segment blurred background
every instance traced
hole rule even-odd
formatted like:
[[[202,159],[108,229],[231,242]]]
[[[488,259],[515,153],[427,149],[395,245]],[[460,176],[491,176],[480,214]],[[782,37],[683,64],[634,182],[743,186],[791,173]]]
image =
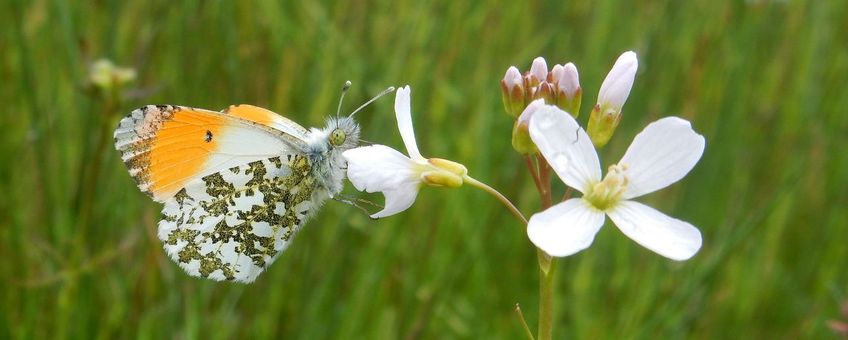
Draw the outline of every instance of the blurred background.
[[[502,107],[499,83],[508,65],[527,71],[534,56],[544,56],[550,65],[572,61],[577,65],[584,94],[580,122],[584,125],[602,79],[620,53],[634,49],[641,63],[620,127],[601,155],[604,165],[618,161],[635,134],[652,120],[671,115],[685,117],[708,141],[703,159],[683,181],[639,200],[701,228],[705,242],[699,254],[685,263],[672,262],[640,247],[607,222],[590,249],[558,262],[554,330],[556,338],[839,338],[840,305],[848,299],[848,191],[848,94],[848,1],[552,1],[544,3],[472,1],[183,2],[11,0],[0,5],[0,127],[0,338],[231,338],[236,337],[430,339],[460,338],[513,339],[524,337],[513,308],[518,302],[534,330],[538,312],[537,256],[521,227],[492,197],[469,187],[454,190],[424,189],[410,211],[375,222],[351,206],[330,201],[289,248],[254,284],[215,283],[186,276],[165,254],[155,232],[160,206],[138,191],[112,145],[111,133],[120,117],[144,104],[178,104],[218,110],[232,104],[247,103],[269,108],[307,126],[320,125],[335,109],[343,81],[354,82],[343,112],[351,110],[387,86],[410,84],[418,144],[424,154],[464,162],[473,176],[504,192],[528,216],[539,209],[538,196],[520,156],[510,148],[511,119]],[[386,97],[359,114],[364,139],[402,149],[393,114],[393,97]],[[100,57],[136,70],[137,77],[122,90],[123,99],[94,92],[88,84],[89,65]],[[380,202],[381,195],[359,195]]]

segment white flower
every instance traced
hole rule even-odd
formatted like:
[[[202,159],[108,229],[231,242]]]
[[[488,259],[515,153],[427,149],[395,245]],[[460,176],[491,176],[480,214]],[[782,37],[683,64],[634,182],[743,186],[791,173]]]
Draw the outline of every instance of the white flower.
[[[610,71],[602,83],[598,97],[598,106],[620,112],[630,93],[638,66],[637,56],[634,52],[629,51],[624,53],[619,57]]]
[[[396,90],[395,109],[398,127],[409,157],[387,146],[377,145],[355,148],[344,152],[343,156],[348,162],[347,176],[357,190],[369,192],[382,192],[385,197],[385,208],[370,217],[377,218],[389,216],[405,210],[412,205],[422,184],[433,186],[457,187],[462,185],[464,175],[468,172],[461,164],[438,158],[426,159],[419,152],[415,138],[411,116],[410,90],[409,85]]]
[[[610,166],[608,174],[602,179],[598,156],[588,136],[571,116],[554,106],[546,105],[534,113],[530,122],[530,135],[542,154],[565,184],[583,193],[583,197],[569,199],[531,217],[527,230],[530,240],[538,247],[553,256],[569,256],[590,246],[607,215],[623,233],[641,245],[661,255],[674,260],[687,260],[701,248],[702,240],[699,230],[687,222],[675,219],[631,199],[659,190],[683,178],[695,165],[703,153],[705,142],[704,138],[693,131],[688,121],[675,117],[664,118],[650,124],[638,134],[618,164]]]

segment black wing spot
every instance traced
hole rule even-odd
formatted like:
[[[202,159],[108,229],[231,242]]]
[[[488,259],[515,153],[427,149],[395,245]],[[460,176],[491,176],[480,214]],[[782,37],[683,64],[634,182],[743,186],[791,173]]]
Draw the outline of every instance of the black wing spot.
[[[207,143],[212,141],[213,137],[213,135],[211,131],[209,130],[207,130],[205,135],[205,139],[204,139]]]

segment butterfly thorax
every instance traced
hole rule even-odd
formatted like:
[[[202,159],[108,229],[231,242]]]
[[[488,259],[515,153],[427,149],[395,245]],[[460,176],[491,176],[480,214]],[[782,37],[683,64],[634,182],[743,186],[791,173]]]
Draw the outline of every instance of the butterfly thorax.
[[[359,126],[351,116],[342,118],[328,118],[326,126],[322,129],[311,129],[306,140],[307,148],[306,153],[313,165],[313,173],[319,187],[325,190],[324,194],[332,197],[341,191],[346,168],[346,162],[342,156],[343,152],[357,146],[359,142],[359,136],[360,130]]]

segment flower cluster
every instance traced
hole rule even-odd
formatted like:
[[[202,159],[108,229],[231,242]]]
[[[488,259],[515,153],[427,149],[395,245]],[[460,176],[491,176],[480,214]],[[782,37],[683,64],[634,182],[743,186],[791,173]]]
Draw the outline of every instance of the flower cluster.
[[[542,195],[547,195],[547,204],[527,221],[527,235],[533,244],[550,256],[569,256],[588,247],[608,216],[623,233],[641,245],[672,260],[687,260],[700,249],[702,241],[699,230],[687,222],[675,219],[632,199],[654,192],[683,178],[697,163],[704,151],[705,139],[692,129],[688,121],[675,117],[666,117],[650,124],[636,137],[619,162],[610,166],[603,177],[597,150],[607,143],[621,120],[622,108],[630,93],[638,66],[635,52],[625,52],[617,60],[602,84],[585,130],[575,120],[579,112],[582,91],[575,64],[555,65],[549,73],[545,59],[536,57],[527,73],[521,74],[516,67],[509,67],[501,83],[504,107],[515,119],[512,138],[514,148],[527,157],[530,170]],[[395,109],[399,129],[409,156],[383,145],[366,146],[346,151],[344,155],[348,163],[348,178],[358,190],[383,193],[386,200],[385,208],[371,216],[377,218],[395,214],[411,207],[421,186],[457,187],[467,183],[486,189],[494,190],[469,177],[464,166],[455,162],[437,158],[425,158],[419,152],[412,127],[410,90],[407,85],[396,92]],[[551,202],[550,189],[543,189],[546,173],[551,170],[567,185],[583,195],[578,198],[565,198],[560,203]],[[511,203],[506,203],[522,221],[526,220]]]
[[[576,66],[571,62],[564,65],[556,64],[549,73],[545,58],[538,57],[533,62],[529,71],[522,75],[514,65],[508,68],[501,82],[501,86],[505,110],[514,117],[518,117],[528,103],[540,98],[549,104],[555,105],[575,115],[579,112],[582,93],[579,83],[579,77]]]
[[[701,232],[690,223],[668,216],[634,199],[661,189],[681,180],[696,164],[704,153],[705,139],[693,130],[689,121],[676,117],[666,117],[649,124],[635,138],[618,163],[610,165],[604,176],[597,150],[607,144],[621,120],[623,107],[630,93],[638,67],[637,55],[630,50],[620,55],[600,87],[597,101],[591,110],[586,130],[577,121],[582,95],[577,68],[572,62],[555,66],[549,71],[545,59],[538,56],[524,75],[514,66],[509,67],[500,83],[505,111],[513,118],[512,147],[523,156],[540,196],[542,209],[528,219],[504,196],[487,185],[470,177],[465,167],[453,161],[423,157],[418,150],[412,127],[409,86],[399,89],[396,94],[395,107],[399,129],[409,156],[381,144],[348,150],[343,154],[348,163],[348,178],[358,190],[384,193],[386,208],[370,216],[377,218],[395,214],[410,207],[422,186],[461,187],[464,183],[487,191],[503,203],[526,227],[527,238],[537,247],[540,272],[540,302],[538,339],[551,339],[553,324],[553,295],[554,257],[570,256],[590,246],[607,217],[630,239],[661,256],[678,261],[687,260],[698,252],[702,244]],[[551,171],[570,188],[559,203],[554,201],[550,186]],[[529,338],[534,338],[518,307],[516,307]],[[836,330],[845,330],[843,323],[835,321],[830,324]],[[570,198],[571,189],[583,195]]]

